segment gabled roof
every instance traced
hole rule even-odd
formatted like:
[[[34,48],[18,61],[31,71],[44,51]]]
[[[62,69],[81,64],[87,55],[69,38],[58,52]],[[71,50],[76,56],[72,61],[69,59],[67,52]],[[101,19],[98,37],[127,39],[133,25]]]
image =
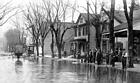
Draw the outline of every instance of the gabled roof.
[[[76,22],[77,23],[78,23],[81,16],[83,16],[84,20],[87,21],[88,21],[88,14],[86,13],[80,13],[80,14]],[[89,20],[92,20],[96,18],[96,15],[94,14],[89,14]]]
[[[123,23],[126,22],[126,18],[124,12],[124,11],[119,10],[115,10],[114,13],[114,19],[116,19],[119,23]],[[108,11],[104,8],[102,8],[102,12],[103,10],[104,12],[107,16],[110,16],[110,12]]]
[[[114,18],[120,23],[124,23],[127,22],[124,12],[125,11],[119,10],[115,10],[114,14]],[[134,9],[133,16],[133,20],[140,20],[140,7],[135,7]],[[110,14],[110,12],[103,8],[102,9],[106,14],[108,17]]]
[[[119,25],[114,28],[114,31],[124,30],[127,29],[128,26],[126,21],[125,23],[123,23]],[[140,20],[134,20],[133,23],[133,30],[140,30],[140,28],[136,26],[140,24]],[[102,33],[108,33],[110,31],[105,31]]]
[[[122,23],[121,24],[115,27],[114,30],[115,31],[117,31],[127,29],[128,25],[127,26],[127,21],[125,16],[124,11],[115,11],[115,18],[118,22]],[[133,16],[133,29],[136,30],[140,30],[140,28],[138,26],[140,23],[140,7],[138,7],[134,9]],[[109,11],[108,13],[106,10],[104,10],[107,15],[109,15]],[[109,31],[105,31],[102,33],[109,33]]]
[[[121,23],[125,23],[126,22],[126,18],[124,12],[125,11],[115,10],[114,14],[114,18],[119,22]]]
[[[116,31],[124,29],[127,29],[128,26],[127,23],[123,23],[123,24],[117,26],[113,29]],[[133,30],[137,30],[137,27],[136,27],[138,24],[139,22],[140,24],[140,20],[134,20],[133,23]],[[139,29],[140,31],[140,28]],[[134,27],[134,26],[135,26],[135,27]]]

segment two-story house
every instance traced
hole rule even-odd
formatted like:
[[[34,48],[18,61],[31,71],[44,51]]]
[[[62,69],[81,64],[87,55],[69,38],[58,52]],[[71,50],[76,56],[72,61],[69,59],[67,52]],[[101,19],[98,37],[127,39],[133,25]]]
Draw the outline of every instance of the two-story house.
[[[80,13],[79,17],[78,18],[76,23],[77,25],[78,26],[74,28],[75,34],[75,36],[73,42],[73,50],[76,52],[80,51],[78,52],[83,53],[84,53],[88,51],[88,49],[92,49],[91,50],[95,49],[96,45],[96,41],[95,36],[96,32],[95,34],[96,31],[94,26],[90,24],[88,26],[88,22],[87,24],[88,20],[89,20],[94,19],[95,15],[93,14],[89,14],[89,19],[88,18],[88,14],[86,13]],[[88,45],[89,43],[89,47]]]

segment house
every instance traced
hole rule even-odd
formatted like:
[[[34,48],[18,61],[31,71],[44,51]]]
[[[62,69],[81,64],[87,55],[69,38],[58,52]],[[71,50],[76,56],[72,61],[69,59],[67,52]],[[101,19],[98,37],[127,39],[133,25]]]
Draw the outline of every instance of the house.
[[[88,21],[94,19],[95,15],[93,14],[89,14],[89,20],[88,18],[88,14],[86,13],[80,13],[79,17],[78,18],[76,23],[77,25],[78,26],[74,28],[75,34],[74,38],[72,42],[74,42],[72,44],[74,53],[76,53],[78,50],[80,53],[84,53],[88,51],[88,49],[94,50],[96,47],[96,35],[95,37],[96,31],[94,26],[90,24],[88,26]]]
[[[127,34],[127,27],[128,27],[126,19],[124,12],[125,11],[115,11],[114,22],[114,30],[115,38],[115,42],[122,42],[123,46],[123,48],[127,50],[128,48],[127,43],[128,45]],[[134,39],[134,47],[135,55],[139,56],[140,52],[140,6],[136,5],[135,6],[133,14],[133,23]],[[103,32],[102,37],[103,37],[102,40],[102,48],[104,52],[108,52],[109,51],[105,49],[109,49],[109,37],[108,39],[109,35],[108,23],[105,24],[107,24],[106,27]],[[103,16],[102,20],[105,20],[105,18],[108,19],[108,13],[107,11],[103,9],[102,18]]]

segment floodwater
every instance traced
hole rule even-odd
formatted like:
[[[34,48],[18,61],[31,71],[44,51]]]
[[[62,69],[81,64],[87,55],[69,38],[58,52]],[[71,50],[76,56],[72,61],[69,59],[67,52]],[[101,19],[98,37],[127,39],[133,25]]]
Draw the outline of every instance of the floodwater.
[[[123,70],[119,70],[114,68],[104,67],[99,67],[94,65],[84,64],[76,64],[70,61],[59,61],[56,59],[44,58],[43,60],[42,58],[34,59],[32,58],[22,59],[18,61],[9,56],[0,56],[0,83],[140,83],[140,73],[134,72],[128,72]]]

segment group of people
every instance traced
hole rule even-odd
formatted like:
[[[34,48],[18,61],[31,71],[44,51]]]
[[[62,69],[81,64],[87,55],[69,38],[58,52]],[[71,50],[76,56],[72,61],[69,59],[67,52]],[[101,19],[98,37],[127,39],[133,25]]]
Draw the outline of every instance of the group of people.
[[[77,55],[77,59],[80,59],[82,61],[80,62],[94,63],[97,61],[97,64],[100,65],[103,61],[103,57],[102,53],[100,49],[96,49],[92,50],[94,51],[90,50],[87,52],[82,52],[78,51],[76,55]]]
[[[114,67],[115,66],[115,62],[122,62],[122,67],[123,69],[126,68],[126,62],[128,55],[125,49],[116,49],[114,53],[111,49],[111,51],[109,55],[108,53],[106,56],[106,63],[109,64],[110,64]]]
[[[109,64],[113,66],[114,67],[115,66],[115,62],[122,62],[122,68],[126,68],[126,60],[127,54],[125,50],[123,49],[119,49],[115,50],[115,51],[114,53],[111,49],[110,53],[106,54],[107,55],[103,57],[103,53],[102,53],[101,49],[96,49],[92,50],[94,51],[90,50],[87,52],[80,52],[80,50],[78,51],[76,55],[78,56],[75,58],[80,59],[80,60],[83,64],[83,62],[91,63],[95,63],[95,61],[98,65],[102,64],[104,58],[106,62],[106,64]]]

